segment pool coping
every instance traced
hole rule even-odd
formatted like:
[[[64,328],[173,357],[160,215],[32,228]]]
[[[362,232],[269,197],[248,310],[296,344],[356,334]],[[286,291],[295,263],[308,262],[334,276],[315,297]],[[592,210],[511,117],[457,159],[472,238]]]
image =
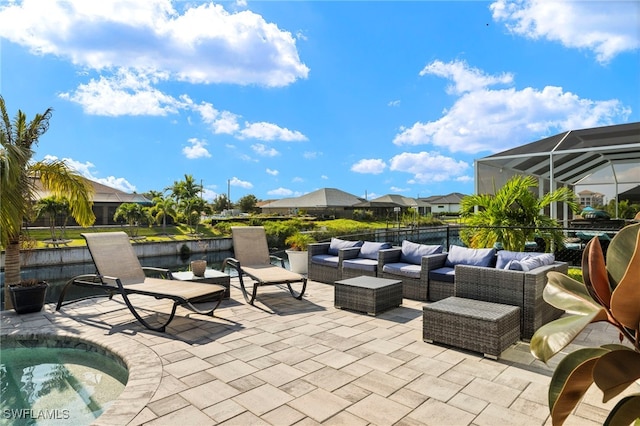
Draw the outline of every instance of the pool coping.
[[[6,329],[0,330],[0,339],[21,340],[38,340],[44,338],[48,339],[52,337],[59,339],[82,343],[94,346],[122,360],[128,371],[128,379],[124,389],[117,399],[96,419],[92,423],[92,425],[120,425],[130,423],[144,408],[153,396],[160,385],[163,370],[161,358],[150,348],[126,336],[116,334],[112,335],[106,335],[94,332],[81,332],[73,333],[51,327],[42,327],[35,329]]]

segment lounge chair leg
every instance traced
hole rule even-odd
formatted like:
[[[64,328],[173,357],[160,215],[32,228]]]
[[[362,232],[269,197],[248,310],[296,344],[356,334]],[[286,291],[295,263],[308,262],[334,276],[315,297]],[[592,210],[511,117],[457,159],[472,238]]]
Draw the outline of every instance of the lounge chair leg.
[[[301,291],[297,294],[296,293],[293,289],[291,285],[291,283],[287,282],[287,285],[290,292],[293,297],[298,300],[301,300],[305,292],[307,283],[307,279],[306,278],[302,280],[302,287]]]
[[[158,327],[153,327],[140,316],[130,302],[127,294],[123,292],[122,295],[124,299],[127,306],[137,320],[147,328],[153,331],[161,332],[165,332],[167,326],[173,319],[175,315],[178,304],[178,302],[174,302],[169,318],[165,323]]]
[[[221,303],[224,298],[225,291],[223,288],[219,293],[220,295],[215,306],[210,310],[206,311],[202,311],[194,306],[192,303],[187,303],[187,306],[196,313],[198,314],[205,315],[213,317],[215,309],[217,309]],[[186,315],[189,316],[190,314]]]
[[[254,284],[251,297],[250,298],[244,283],[244,281],[243,276],[241,272],[239,272],[239,279],[242,292],[245,300],[248,304],[253,305],[257,294],[257,291],[258,283],[254,283]]]

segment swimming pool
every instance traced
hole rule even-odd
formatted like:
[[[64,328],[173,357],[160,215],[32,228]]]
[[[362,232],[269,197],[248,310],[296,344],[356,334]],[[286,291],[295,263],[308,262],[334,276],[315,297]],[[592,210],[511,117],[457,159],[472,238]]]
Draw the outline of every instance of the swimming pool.
[[[77,425],[90,424],[114,403],[123,391],[129,378],[128,370],[122,359],[100,347],[85,342],[54,338],[22,340],[3,337],[0,353],[0,381],[2,385],[0,403],[0,424],[25,425],[70,424]]]

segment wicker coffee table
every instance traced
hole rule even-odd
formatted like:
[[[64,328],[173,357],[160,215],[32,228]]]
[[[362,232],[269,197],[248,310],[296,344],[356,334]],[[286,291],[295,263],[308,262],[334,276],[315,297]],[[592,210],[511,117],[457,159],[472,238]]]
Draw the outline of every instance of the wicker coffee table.
[[[520,335],[520,307],[457,297],[449,297],[423,306],[423,340],[430,343],[437,342],[482,353],[489,358],[497,359],[503,351],[518,340]]]
[[[381,312],[402,305],[402,281],[366,276],[361,276],[344,280],[336,281],[334,285],[334,304],[336,308],[348,309],[367,313],[368,314],[374,316]]]
[[[172,272],[173,278],[177,280],[197,282],[211,284],[217,284],[222,285],[226,288],[224,298],[227,299],[230,297],[230,276],[227,274],[217,270],[211,269],[206,269],[204,277],[196,276],[190,271],[176,272]]]

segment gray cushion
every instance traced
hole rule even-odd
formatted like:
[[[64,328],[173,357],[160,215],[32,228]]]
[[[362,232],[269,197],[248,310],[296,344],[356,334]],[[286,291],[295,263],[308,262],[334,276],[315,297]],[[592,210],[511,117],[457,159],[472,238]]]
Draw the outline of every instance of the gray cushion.
[[[494,259],[496,251],[494,248],[478,249],[465,248],[460,246],[452,245],[449,250],[445,264],[448,267],[453,267],[457,264],[475,266],[482,266],[487,267],[491,265]]]
[[[496,269],[506,269],[507,264],[512,260],[520,260],[526,257],[531,256],[535,256],[543,254],[538,252],[519,252],[503,250],[497,251]]]
[[[397,263],[388,263],[383,266],[383,272],[418,279],[420,278],[421,270],[421,265],[417,265],[408,263],[399,262]]]
[[[371,271],[376,272],[378,263],[376,260],[361,258],[354,258],[356,259],[343,260],[342,267],[343,265],[343,269],[350,269]]]
[[[443,267],[439,268],[429,271],[429,280],[433,280],[437,281],[444,282],[454,283],[455,279],[455,269],[450,267]]]
[[[527,272],[540,267],[553,264],[555,261],[555,256],[551,253],[548,253],[535,256],[528,256],[518,260],[515,259],[510,261],[505,269],[513,270],[517,270]]]
[[[375,260],[379,259],[378,258],[378,251],[384,249],[388,249],[392,247],[390,243],[386,243],[374,242],[365,241],[360,248],[360,252],[358,257],[363,258]]]
[[[337,268],[339,263],[339,257],[337,256],[328,255],[324,254],[319,254],[321,255],[316,255],[311,257],[311,263],[327,266],[333,267]]]
[[[331,238],[330,246],[328,250],[328,254],[332,255],[337,256],[340,249],[347,248],[355,247],[359,247],[364,243],[361,241],[356,241],[344,240],[337,238]]]
[[[400,259],[402,262],[420,265],[422,257],[428,255],[442,253],[443,249],[442,245],[427,245],[414,243],[407,240],[403,240],[401,250],[401,255]]]

